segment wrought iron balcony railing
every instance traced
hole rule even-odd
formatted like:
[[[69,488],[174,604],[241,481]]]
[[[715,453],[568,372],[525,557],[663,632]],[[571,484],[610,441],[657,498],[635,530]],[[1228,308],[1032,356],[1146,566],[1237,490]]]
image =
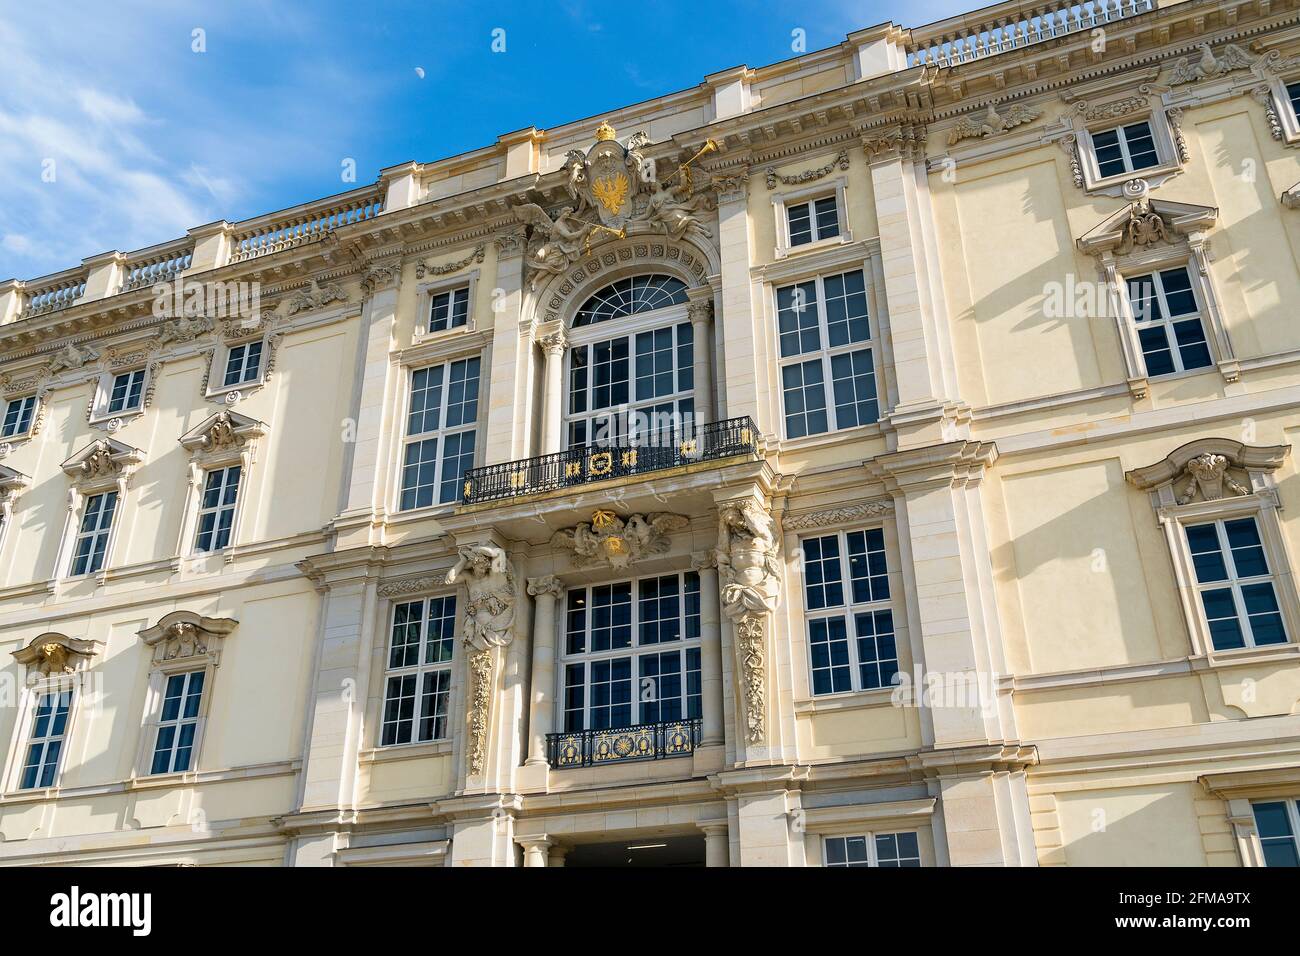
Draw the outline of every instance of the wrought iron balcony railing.
[[[701,718],[688,718],[680,720],[642,724],[629,727],[551,734],[547,736],[547,755],[550,766],[556,770],[594,766],[615,762],[660,759],[691,755],[700,743]]]
[[[572,448],[565,451],[528,459],[470,469],[463,475],[462,502],[468,504],[502,499],[672,468],[696,462],[717,460],[756,453],[758,433],[749,416],[699,426],[658,430],[645,433],[635,438]]]

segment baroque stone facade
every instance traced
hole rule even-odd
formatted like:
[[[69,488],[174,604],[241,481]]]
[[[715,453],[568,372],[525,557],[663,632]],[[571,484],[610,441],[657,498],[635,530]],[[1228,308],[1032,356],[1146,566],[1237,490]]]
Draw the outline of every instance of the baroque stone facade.
[[[80,269],[0,287],[0,699],[0,864],[621,865],[635,852],[651,863],[721,866],[1266,865],[1300,851],[1300,612],[1294,400],[1300,385],[1300,334],[1287,306],[1300,294],[1300,33],[1293,6],[1184,1],[1107,11],[1102,47],[1068,4],[1009,4],[927,28],[871,27],[816,55],[711,75],[696,89],[552,129],[515,131],[473,155],[385,168],[374,182],[286,213],[198,227],[172,244],[87,260]],[[147,266],[203,292],[260,282],[260,303],[231,310],[204,293],[162,317],[140,275]],[[1257,819],[1291,821],[1292,839],[1261,840]],[[64,708],[57,734],[36,716]]]

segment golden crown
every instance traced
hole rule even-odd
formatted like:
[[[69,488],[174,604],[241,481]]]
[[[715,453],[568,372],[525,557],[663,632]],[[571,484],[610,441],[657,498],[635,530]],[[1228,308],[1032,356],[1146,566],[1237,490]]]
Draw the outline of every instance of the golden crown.
[[[616,139],[616,132],[614,128],[609,125],[607,121],[603,121],[596,130],[595,137],[597,141],[604,141]]]

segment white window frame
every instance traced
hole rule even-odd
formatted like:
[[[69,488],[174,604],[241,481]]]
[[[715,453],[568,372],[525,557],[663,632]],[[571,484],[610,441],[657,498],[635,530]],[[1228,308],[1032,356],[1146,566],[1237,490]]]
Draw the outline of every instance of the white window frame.
[[[1179,139],[1167,109],[1161,103],[1153,103],[1127,112],[1116,110],[1114,115],[1100,115],[1106,113],[1105,104],[1096,108],[1101,118],[1089,121],[1080,115],[1074,119],[1075,138],[1077,145],[1080,170],[1085,191],[1120,196],[1125,182],[1135,179],[1145,179],[1152,188],[1157,186],[1182,169]],[[1131,126],[1142,122],[1148,123],[1157,157],[1156,165],[1137,170],[1130,170],[1102,177],[1093,138],[1095,134]],[[1118,107],[1127,100],[1121,100],[1113,104]]]
[[[1275,125],[1272,130],[1273,136],[1287,146],[1300,145],[1300,118],[1287,90],[1288,85],[1300,85],[1300,74],[1271,75],[1267,82],[1267,95],[1259,98],[1267,100],[1266,104],[1273,114],[1271,118]]]
[[[779,260],[797,254],[852,242],[852,233],[849,227],[846,193],[848,186],[847,176],[840,176],[833,179],[803,188],[774,193],[771,197],[773,208],[776,243],[774,257]],[[810,242],[795,245],[791,244],[789,213],[791,207],[830,197],[834,197],[839,231],[836,236],[816,237]]]
[[[475,308],[480,269],[473,269],[468,272],[418,283],[417,288],[417,310],[412,342],[417,344],[450,336],[472,332],[477,328]],[[464,324],[437,330],[431,329],[432,308],[434,300],[442,294],[453,294],[463,288],[467,296],[466,319]]]
[[[146,695],[145,718],[140,738],[140,745],[135,771],[135,777],[150,780],[170,779],[195,775],[201,769],[202,747],[213,695],[215,674],[219,660],[218,654],[210,651],[207,657],[189,657],[155,665],[150,672],[148,689]],[[198,712],[193,719],[195,731],[191,747],[190,765],[187,769],[152,773],[152,765],[160,731],[163,724],[162,715],[167,685],[171,677],[201,672],[204,676]]]
[[[453,435],[470,434],[474,435],[474,449],[469,468],[476,467],[483,459],[482,425],[487,406],[486,375],[491,374],[482,352],[475,351],[440,356],[437,360],[404,366],[404,393],[402,398],[401,439],[397,446],[392,510],[396,514],[426,513],[432,510],[453,508],[463,500],[463,475],[456,495],[449,501],[439,501],[445,463],[446,439]],[[438,441],[434,500],[429,504],[403,508],[405,462],[408,446],[431,440]],[[470,421],[449,428],[446,424],[446,414],[450,393],[449,386],[452,366],[458,362],[470,362],[475,360],[479,363],[475,417]],[[408,431],[414,390],[414,378],[418,372],[443,367],[437,429],[413,434]]]
[[[803,621],[802,638],[804,645],[801,668],[797,670],[802,687],[799,703],[820,702],[874,695],[891,695],[896,684],[890,683],[877,687],[865,687],[862,682],[855,614],[887,610],[891,613],[898,675],[906,672],[911,664],[907,610],[904,598],[901,557],[895,524],[888,520],[842,527],[814,528],[799,532],[799,555],[806,561],[805,542],[815,538],[836,536],[839,548],[839,564],[844,601],[841,605],[813,608],[808,605],[806,570],[797,590],[798,614]],[[814,692],[814,668],[811,626],[813,620],[843,618],[846,623],[851,685],[849,689],[818,694]],[[887,599],[854,603],[849,561],[848,536],[853,533],[880,531],[883,539],[889,595]]]
[[[3,412],[0,416],[0,443],[11,443],[21,441],[31,437],[40,409],[40,397],[36,392],[7,398]],[[10,409],[17,405],[18,411],[15,417],[15,427],[23,419],[22,409],[29,401],[30,405],[27,415],[27,424],[25,428],[11,432],[6,432]]]
[[[821,807],[805,805],[797,811],[804,843],[806,865],[813,867],[826,866],[825,844],[826,838],[868,837],[869,854],[874,854],[874,836],[908,832],[916,833],[921,867],[946,866],[948,861],[942,838],[942,823],[936,819],[938,802],[934,796],[878,803],[842,804]]]
[[[649,688],[643,686],[638,660],[644,656],[674,651],[680,652],[683,720],[689,719],[688,650],[698,650],[701,657],[701,682],[703,678],[703,658],[704,628],[702,603],[699,634],[692,638],[687,637],[686,579],[691,569],[596,581],[568,588],[557,604],[557,645],[553,725],[559,733],[581,733],[591,730],[591,663],[627,657],[631,660],[629,677],[632,693],[630,702],[632,721],[627,726],[641,726],[642,704],[654,702],[643,695]],[[573,653],[568,652],[569,595],[585,590],[589,597],[593,588],[630,584],[631,642],[627,646],[597,651],[591,650],[591,608],[588,604],[584,634],[587,650]],[[681,635],[677,640],[643,644],[639,640],[641,582],[675,575],[679,581]],[[580,664],[584,667],[582,730],[565,730],[565,691],[568,666]],[[708,691],[701,685],[701,715],[703,711],[703,695]],[[611,730],[624,725],[612,725]]]
[[[567,329],[562,371],[560,435],[562,448],[568,448],[571,425],[584,421],[588,423],[587,447],[597,444],[591,422],[613,415],[629,416],[639,411],[671,403],[677,430],[684,430],[698,421],[699,401],[696,391],[699,356],[695,355],[694,328],[689,317],[689,302]],[[666,328],[672,330],[675,389],[670,395],[641,400],[636,400],[636,338],[638,334],[653,332]],[[591,351],[596,343],[625,338],[628,343],[628,401],[622,404],[607,406],[597,411],[592,407],[594,380]],[[578,348],[588,348],[587,411],[571,413],[573,355]],[[684,335],[692,347],[690,366],[677,366],[678,335]],[[691,370],[692,388],[680,389],[680,374],[687,367]],[[690,421],[677,411],[683,400],[691,400]],[[685,332],[679,330],[682,325],[689,326]]]
[[[863,839],[867,855],[866,865],[870,868],[877,868],[881,866],[876,845],[877,837],[910,835],[916,838],[917,848],[916,862],[918,868],[923,866],[923,855],[920,848],[920,833],[914,830],[882,830],[869,832],[835,835],[823,835],[821,841],[823,853],[823,866],[827,868],[853,868],[851,863],[831,863],[829,859],[829,842],[833,840],[843,840],[846,844],[846,857],[847,855],[847,841],[851,839]]]
[[[782,442],[803,442],[861,429],[878,428],[881,420],[885,417],[887,404],[882,349],[881,320],[875,308],[876,298],[873,292],[873,270],[863,261],[820,270],[816,273],[772,282],[770,290],[771,319],[769,323],[778,370],[775,385]],[[834,398],[833,358],[843,355],[867,350],[870,354],[877,411],[877,420],[853,425],[839,426]],[[828,427],[823,432],[811,432],[792,439],[787,435],[786,398],[784,383],[784,369],[790,366],[803,365],[817,360],[821,362],[825,405]],[[862,272],[867,309],[868,339],[831,347],[830,341],[826,309],[825,279],[847,273]],[[780,335],[780,292],[784,289],[814,281],[817,291],[817,324],[820,346],[817,351],[804,352],[787,357],[781,356]]]
[[[116,420],[122,421],[143,414],[150,398],[152,371],[152,363],[120,369],[105,371],[100,377],[90,417],[90,424],[99,424]],[[135,407],[116,410],[109,410],[116,381],[122,377],[140,374],[140,395],[139,402]],[[128,384],[127,395],[131,390]]]
[[[1212,653],[1220,654],[1243,650],[1277,648],[1295,643],[1295,633],[1289,625],[1283,605],[1282,582],[1276,559],[1271,556],[1262,520],[1257,510],[1243,513],[1206,515],[1199,518],[1184,518],[1180,523],[1184,547],[1191,570],[1190,584],[1194,593],[1198,619],[1204,630],[1206,648]],[[1256,644],[1253,628],[1245,609],[1242,587],[1263,583],[1271,584],[1287,640],[1268,644]],[[1245,647],[1218,649],[1214,647],[1201,596],[1207,590],[1231,590],[1236,618],[1241,628]],[[1227,539],[1225,522],[1250,519],[1255,525],[1269,573],[1245,578],[1238,576],[1234,557]],[[1213,525],[1228,577],[1223,581],[1202,583],[1197,580],[1187,528]]]
[[[162,702],[153,724],[152,743],[148,748],[149,756],[148,776],[155,777],[189,773],[197,768],[197,748],[204,704],[209,690],[206,667],[181,670],[168,674],[162,685]],[[162,770],[152,769],[158,754],[159,744],[164,731],[174,727],[173,739],[169,747],[168,767]],[[186,726],[194,726],[194,731],[190,745],[190,758],[186,767],[179,768],[175,766],[180,747],[180,740]],[[180,681],[180,694],[177,715],[172,718],[163,718],[165,704],[168,699],[167,690],[174,681]],[[202,678],[198,694],[198,705],[193,716],[186,716],[185,707],[191,696],[193,684],[197,676]]]
[[[271,334],[263,334],[218,341],[211,351],[212,361],[207,378],[206,398],[226,397],[227,402],[232,393],[244,394],[258,389],[265,385],[275,346]],[[225,377],[231,354],[235,348],[260,343],[260,356],[257,375],[253,378],[228,385],[225,384]]]
[[[1285,807],[1291,831],[1291,841],[1299,857],[1300,855],[1300,793],[1287,796],[1258,797],[1249,800],[1253,833],[1253,840],[1258,853],[1259,866],[1268,867],[1264,856],[1263,839],[1258,830],[1258,821],[1254,814],[1254,809],[1258,804],[1273,803],[1282,803]]]
[[[1263,657],[1293,658],[1300,655],[1300,599],[1297,595],[1293,564],[1277,512],[1278,502],[1277,491],[1270,474],[1263,470],[1248,470],[1248,494],[1185,504],[1176,504],[1176,489],[1185,482],[1180,472],[1173,480],[1149,489],[1152,506],[1164,531],[1189,633],[1192,656],[1211,663],[1230,662],[1244,656],[1256,659]],[[1214,649],[1200,601],[1198,583],[1184,526],[1247,517],[1254,517],[1274,585],[1274,590],[1288,638],[1286,643],[1222,650]]]
[[[227,550],[237,544],[237,537],[241,507],[246,494],[245,490],[248,474],[246,465],[238,460],[221,464],[215,464],[201,469],[197,492],[194,524],[189,553],[195,555],[217,554]],[[234,503],[230,506],[220,504],[214,508],[208,508],[203,505],[211,475],[219,471],[227,473],[222,484],[223,498],[229,479],[228,471],[232,468],[240,468],[240,474]],[[214,521],[213,536],[217,534],[220,513],[228,507],[232,510],[229,535],[225,544],[218,547],[200,548],[199,542],[204,514],[215,513],[219,517]]]
[[[116,491],[117,500],[105,550],[103,563],[98,571],[78,576],[75,580],[94,579],[102,584],[115,566],[114,555],[121,528],[124,524],[123,511],[128,506],[127,493],[131,479],[140,461],[139,451],[117,445],[119,451],[113,452],[117,461],[117,469],[115,473],[87,478],[76,467],[67,472],[73,480],[67,494],[67,507],[63,531],[55,564],[55,580],[73,580],[72,573],[77,542],[86,503],[101,492]],[[70,465],[64,462],[65,471]],[[112,438],[104,440],[114,443]]]
[[[377,697],[379,708],[374,724],[375,734],[374,746],[377,750],[390,751],[451,743],[456,730],[456,704],[458,693],[456,672],[462,658],[458,648],[460,640],[461,622],[459,595],[453,591],[393,597],[386,606],[387,637],[383,644],[382,672]],[[415,706],[410,722],[411,740],[384,743],[389,679],[407,676],[415,677]],[[422,691],[424,676],[429,673],[446,673],[448,682],[446,700],[445,735],[420,740],[419,727],[425,715]],[[416,646],[417,661],[414,665],[391,666],[397,606],[418,603],[422,606],[420,622],[420,639]],[[427,663],[423,660],[428,640],[428,609],[430,600],[452,600],[451,656],[447,660]]]
[[[82,684],[86,671],[79,670],[75,675],[64,674],[41,678],[25,687],[22,699],[22,710],[15,727],[4,777],[4,792],[11,795],[37,795],[58,790],[68,765],[67,755],[76,718],[84,690]],[[26,788],[21,786],[36,717],[36,710],[42,697],[51,693],[59,693],[64,691],[71,692],[71,701],[61,738],[61,745],[51,785]]]
[[[1121,292],[1127,308],[1127,318],[1134,331],[1136,354],[1141,362],[1143,377],[1161,381],[1175,377],[1215,371],[1219,358],[1214,325],[1210,321],[1203,284],[1193,262],[1184,259],[1146,267],[1140,266],[1136,263],[1129,263],[1121,276]],[[1133,308],[1129,285],[1132,280],[1145,275],[1152,276],[1154,290],[1162,309],[1169,315],[1161,273],[1180,268],[1186,272],[1197,309],[1194,317],[1199,321],[1209,354],[1209,364],[1192,369],[1185,368],[1173,329],[1174,324],[1188,320],[1194,316],[1187,315],[1144,322],[1143,328],[1162,326],[1165,330],[1175,367],[1173,372],[1151,373],[1146,364],[1146,357],[1140,342],[1138,322]]]
[[[81,496],[80,506],[77,513],[67,577],[74,578],[94,576],[108,570],[114,536],[120,522],[117,517],[122,504],[122,492],[115,486],[98,490]],[[76,570],[77,558],[82,542],[91,539],[92,549],[88,555],[87,565],[94,552],[93,543],[101,534],[105,540],[103,557],[99,566],[81,571]],[[91,502],[110,494],[115,496],[107,529],[101,526],[103,515],[103,504],[98,514],[96,527],[90,531],[83,530],[82,526],[89,511]]]

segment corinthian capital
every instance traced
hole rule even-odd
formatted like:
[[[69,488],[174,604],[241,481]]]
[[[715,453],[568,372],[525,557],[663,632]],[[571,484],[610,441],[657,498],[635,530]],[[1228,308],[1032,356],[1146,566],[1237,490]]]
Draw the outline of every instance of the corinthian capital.
[[[864,131],[862,135],[862,147],[869,162],[877,162],[892,159],[899,159],[917,162],[923,159],[925,154],[925,139],[926,131],[924,126],[902,123],[895,126]]]

